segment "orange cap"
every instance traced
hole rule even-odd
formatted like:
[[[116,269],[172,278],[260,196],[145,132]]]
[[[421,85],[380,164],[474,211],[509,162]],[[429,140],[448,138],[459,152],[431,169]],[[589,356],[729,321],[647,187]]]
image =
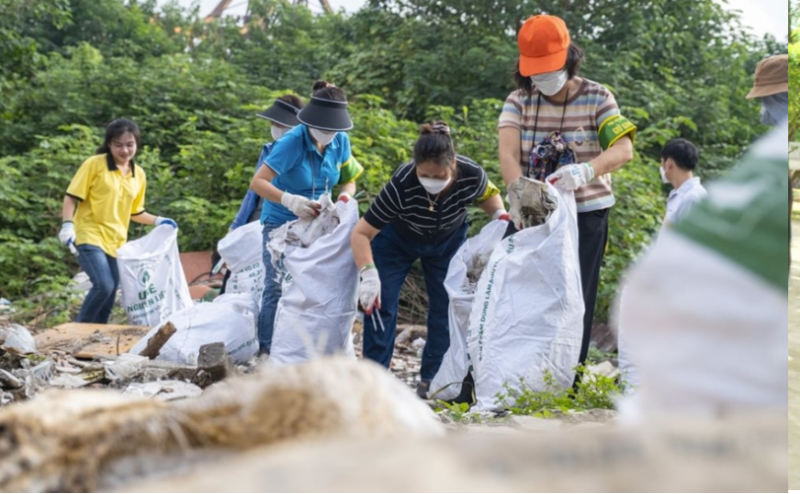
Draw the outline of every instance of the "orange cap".
[[[519,69],[522,76],[530,76],[559,70],[565,66],[570,40],[570,36],[564,21],[559,17],[547,15],[537,15],[529,18],[524,24],[518,34],[518,44],[520,56]]]

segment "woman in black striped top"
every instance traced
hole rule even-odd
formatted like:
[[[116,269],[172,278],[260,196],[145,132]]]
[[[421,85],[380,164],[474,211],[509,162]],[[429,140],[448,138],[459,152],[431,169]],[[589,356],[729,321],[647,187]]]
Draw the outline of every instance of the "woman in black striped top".
[[[444,281],[451,259],[467,237],[467,207],[476,202],[491,218],[508,220],[498,188],[489,180],[483,168],[468,158],[456,155],[447,124],[442,121],[421,126],[421,136],[415,144],[413,160],[401,166],[380,193],[354,230],[351,241],[355,260],[361,274],[359,299],[367,315],[371,315],[375,307],[380,318],[378,331],[371,317],[365,318],[363,355],[389,368],[392,358],[400,290],[413,263],[421,260],[429,301],[428,336],[422,358],[421,379],[418,394],[426,395],[429,382],[437,372],[449,344],[448,314],[449,298],[444,287]]]

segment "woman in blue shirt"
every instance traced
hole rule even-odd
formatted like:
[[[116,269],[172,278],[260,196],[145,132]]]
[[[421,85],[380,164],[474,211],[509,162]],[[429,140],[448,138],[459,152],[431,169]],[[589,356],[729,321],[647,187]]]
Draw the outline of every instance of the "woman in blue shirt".
[[[271,134],[274,142],[264,144],[254,172],[257,172],[265,162],[273,144],[287,132],[299,124],[296,116],[304,106],[303,101],[297,96],[289,94],[277,98],[269,108],[257,115],[271,122]],[[260,219],[264,200],[254,191],[248,189],[237,214],[230,227],[233,230],[248,223]]]
[[[289,131],[278,141],[274,143],[268,155],[251,182],[251,190],[265,199],[261,216],[264,244],[268,242],[270,233],[290,220],[315,218],[319,213],[320,205],[317,200],[322,194],[332,191],[333,187],[340,186],[338,199],[346,202],[356,193],[355,181],[364,170],[352,155],[349,139],[345,131],[352,129],[353,125],[347,110],[346,95],[342,90],[324,81],[318,81],[313,87],[314,93],[310,103],[298,113],[299,125]],[[281,291],[269,252],[264,250],[265,284],[258,324],[260,352],[269,354],[273,335],[275,315]]]

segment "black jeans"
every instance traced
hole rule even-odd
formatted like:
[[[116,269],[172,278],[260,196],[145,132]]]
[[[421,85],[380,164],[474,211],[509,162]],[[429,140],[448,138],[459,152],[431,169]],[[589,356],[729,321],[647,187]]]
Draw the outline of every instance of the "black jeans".
[[[585,308],[582,344],[578,364],[583,365],[587,357],[593,322],[599,282],[599,277],[608,238],[608,221],[610,208],[584,213],[578,213],[579,245],[579,260],[581,273],[582,287]],[[510,221],[505,237],[518,231]]]

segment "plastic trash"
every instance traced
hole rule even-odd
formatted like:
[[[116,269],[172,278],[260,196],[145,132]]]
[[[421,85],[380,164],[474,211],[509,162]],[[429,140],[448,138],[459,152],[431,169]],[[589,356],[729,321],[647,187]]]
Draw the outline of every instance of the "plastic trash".
[[[0,349],[13,354],[20,355],[24,355],[33,354],[38,352],[34,338],[26,328],[13,323],[10,327],[4,329],[0,329]]]

